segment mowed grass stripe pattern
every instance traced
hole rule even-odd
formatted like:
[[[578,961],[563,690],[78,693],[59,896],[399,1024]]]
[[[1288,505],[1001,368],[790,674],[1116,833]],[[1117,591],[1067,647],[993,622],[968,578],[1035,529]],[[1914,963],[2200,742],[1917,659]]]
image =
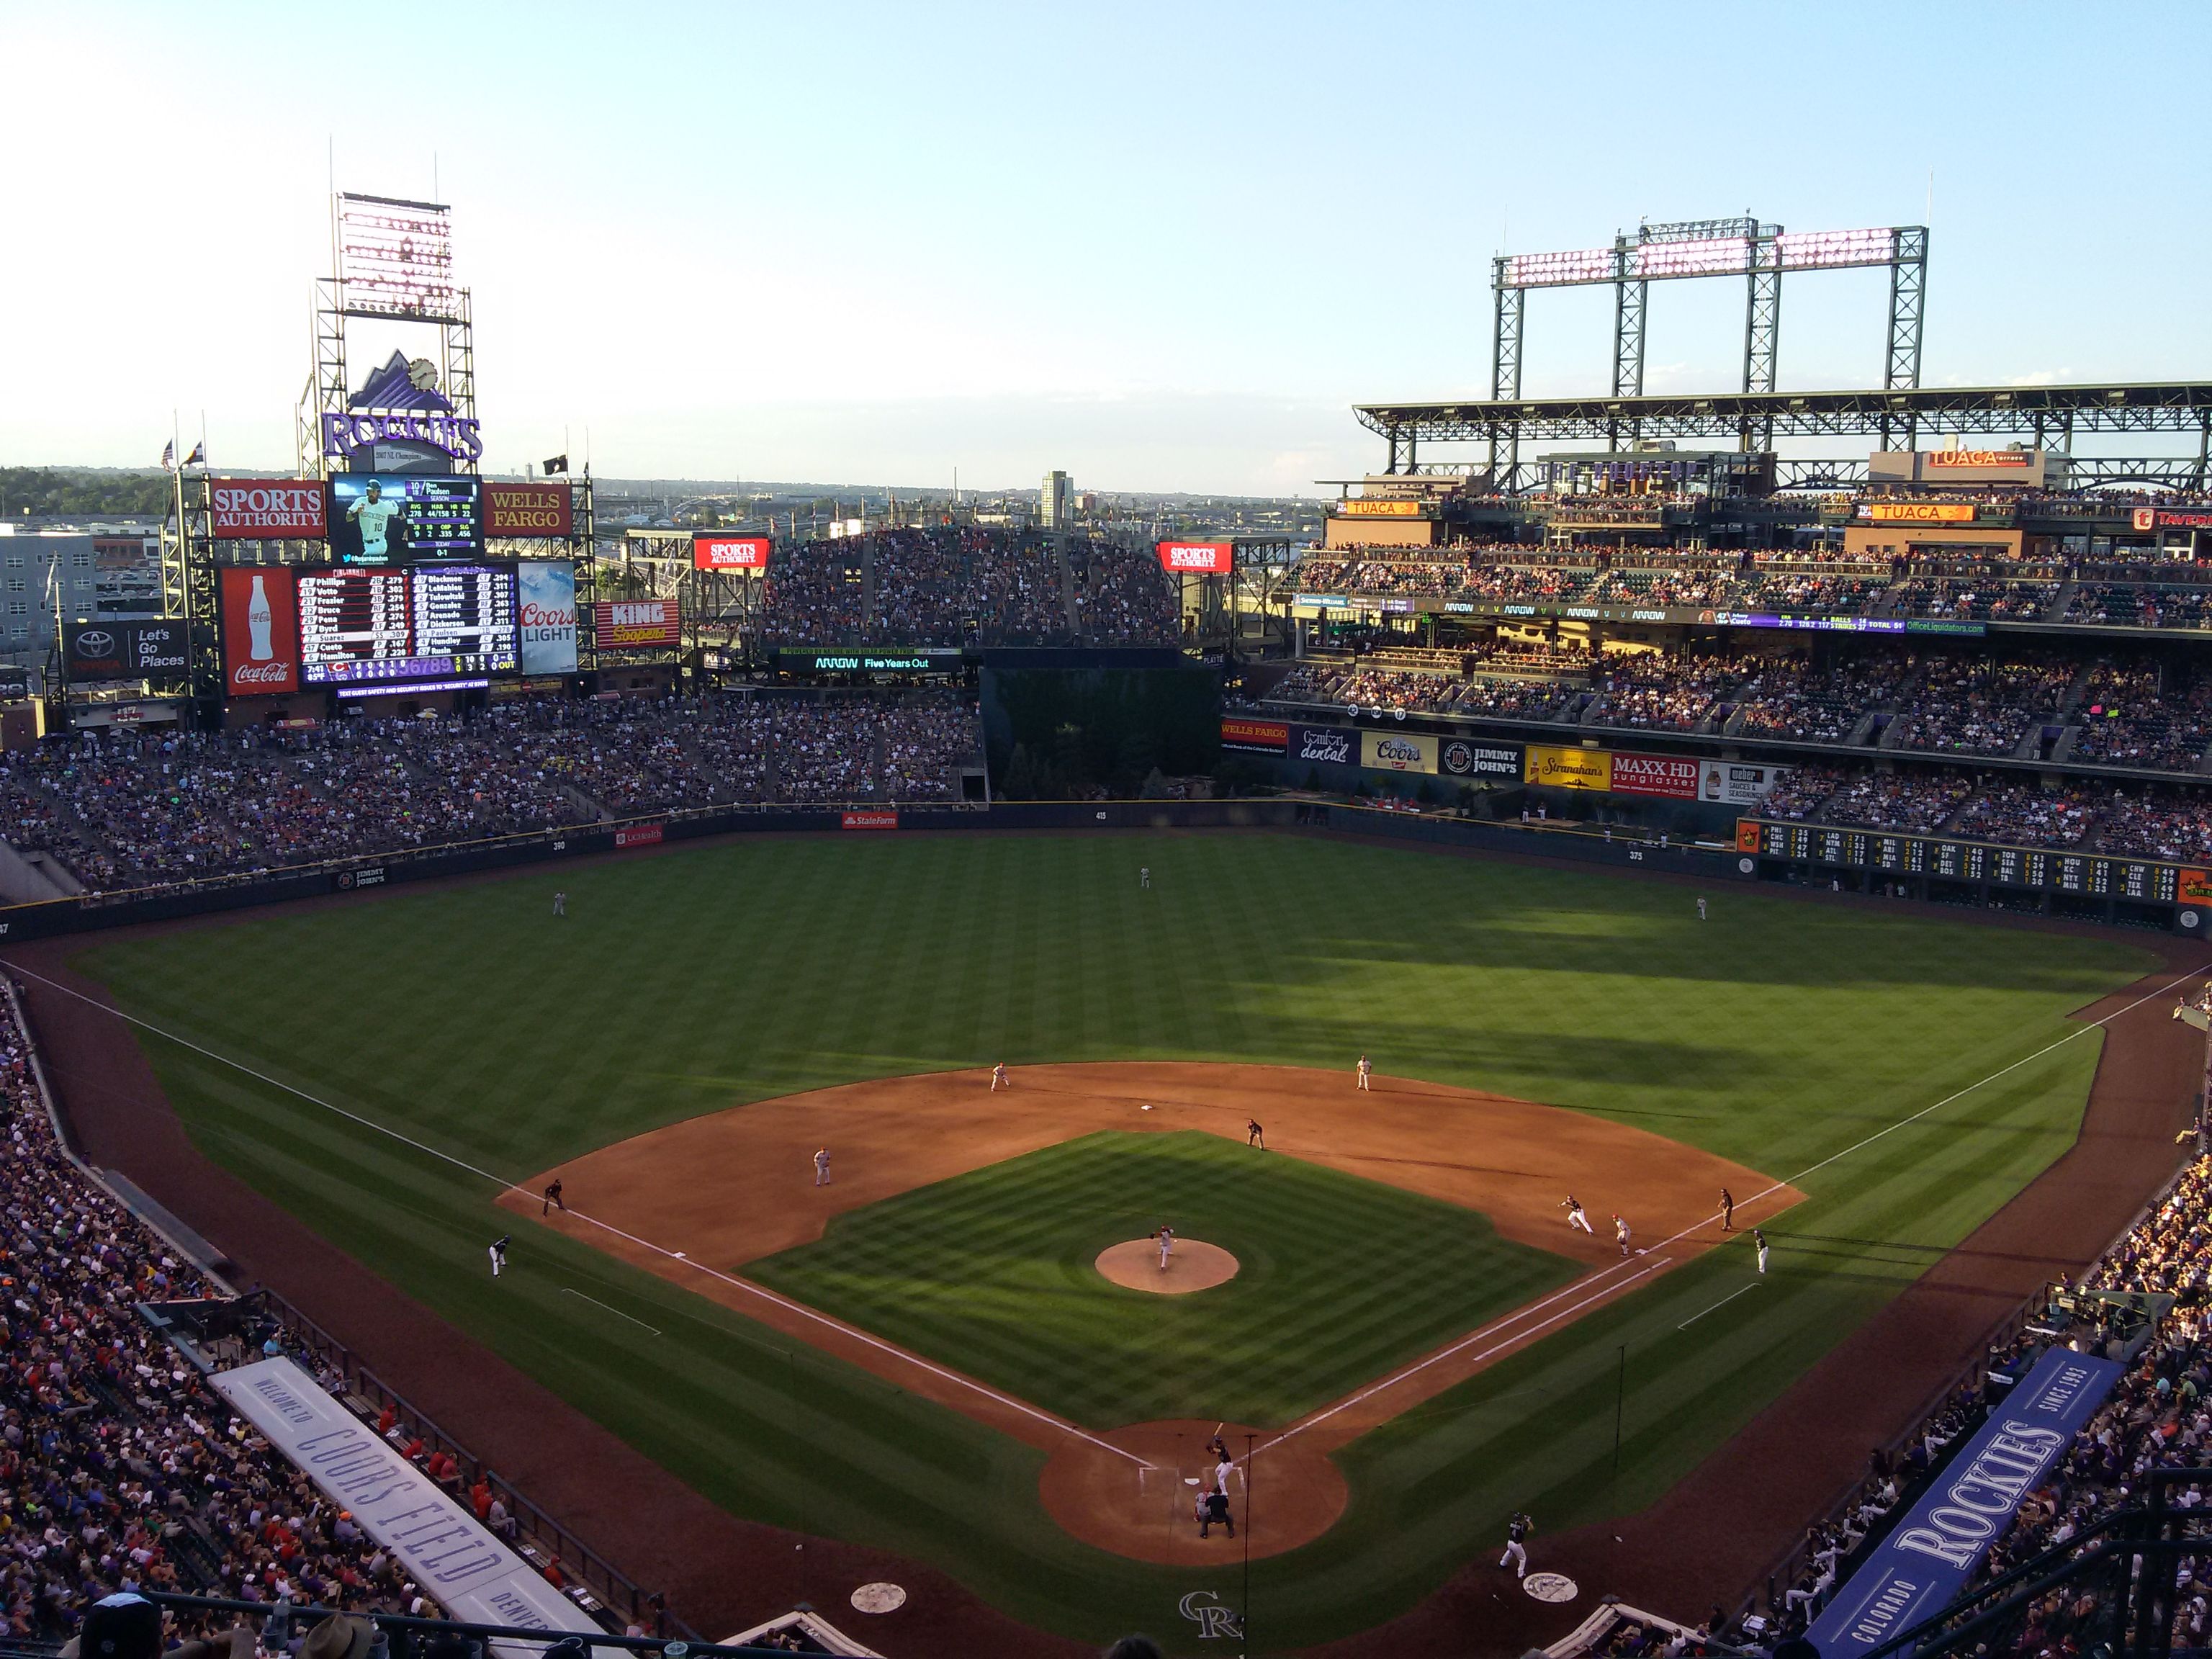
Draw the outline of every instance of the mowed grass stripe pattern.
[[[659,1123],[796,1090],[951,1066],[1152,1056],[1346,1067],[1365,1048],[1381,1070],[1600,1112],[1786,1176],[2075,1031],[2064,1016],[2155,965],[2125,941],[2049,936],[1729,890],[1700,925],[1688,890],[1624,876],[1527,868],[1279,835],[769,839],[386,896],[97,945],[77,958],[134,1012],[487,1169],[519,1177]],[[169,1045],[147,1045],[198,1144],[324,1233],[738,1513],[906,1552],[943,1567],[1024,1619],[1097,1643],[1133,1627],[1173,1632],[1188,1578],[1075,1545],[1036,1504],[1037,1454],[557,1235],[521,1227],[509,1275],[490,1285],[483,1246],[512,1224],[483,1183]],[[1340,1528],[1303,1552],[1255,1565],[1254,1593],[1281,1629],[1316,1642],[1388,1618],[1494,1540],[1510,1510],[1529,1506],[1546,1532],[1649,1500],[2063,1151],[2075,1133],[2101,1039],[2093,1031],[1810,1179],[1811,1200],[1779,1224],[1770,1280],[1682,1334],[1675,1327],[1752,1277],[1739,1246],[1682,1268],[1346,1449],[1353,1499]],[[1617,1492],[1611,1480],[1615,1345],[1630,1347],[1625,1449]],[[667,1332],[650,1340],[560,1288],[573,1285]],[[1363,1297],[1343,1311],[1361,1324],[1384,1312]],[[555,887],[571,895],[565,922],[548,915]],[[1619,1194],[1579,1193],[1601,1214]]]
[[[1090,1134],[833,1218],[821,1240],[749,1265],[746,1275],[1092,1429],[1193,1416],[1279,1426],[1457,1334],[1575,1276],[1577,1263],[1500,1238],[1484,1217],[1455,1206],[1197,1132]],[[1185,1296],[1165,1296],[1110,1285],[1091,1266],[1100,1251],[1164,1224],[1237,1255],[1241,1271],[1227,1284]]]

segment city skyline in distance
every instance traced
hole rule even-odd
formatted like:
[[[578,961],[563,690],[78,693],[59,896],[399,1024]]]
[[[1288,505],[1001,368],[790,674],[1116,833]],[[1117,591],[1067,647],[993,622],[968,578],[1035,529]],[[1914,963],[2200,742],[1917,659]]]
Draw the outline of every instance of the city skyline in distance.
[[[2031,167],[1996,164],[1996,116],[2063,78],[2128,88],[2135,106],[2182,96],[2209,30],[2195,9],[2132,7],[2100,28],[1991,8],[1853,7],[1851,21],[1713,5],[1659,27],[1628,8],[1569,5],[1539,19],[1445,8],[1128,9],[1037,16],[855,8],[806,16],[677,8],[608,40],[562,8],[462,15],[398,8],[376,31],[405,105],[358,98],[359,30],[268,6],[104,7],[0,20],[0,51],[40,66],[0,118],[21,168],[15,219],[38,234],[0,274],[0,307],[18,322],[0,415],[0,464],[144,465],[180,421],[227,467],[283,470],[307,357],[309,283],[329,267],[328,187],[450,201],[459,279],[474,290],[488,470],[567,448],[602,476],[908,478],[936,488],[1030,489],[1054,466],[1099,491],[1295,495],[1382,465],[1382,447],[1350,415],[1354,401],[1481,396],[1488,390],[1491,254],[1599,246],[1638,221],[1753,211],[1796,231],[1931,222],[1926,384],[2181,378],[2201,371],[2209,325],[2183,301],[2208,239],[2122,121],[2081,125]],[[1878,383],[1883,276],[1878,270],[1793,278],[1785,287],[1779,383],[1786,391]],[[1654,288],[1648,383],[1653,391],[1734,388],[1741,345],[1741,290],[1719,282]],[[1525,386],[1530,396],[1606,388],[1612,295],[1601,288],[1531,298]],[[1803,120],[1761,118],[1751,145],[1713,107],[1787,97]],[[1462,82],[1431,66],[1410,94],[1390,65],[1480,63],[1526,69]],[[1369,119],[1382,76],[1392,121]]]

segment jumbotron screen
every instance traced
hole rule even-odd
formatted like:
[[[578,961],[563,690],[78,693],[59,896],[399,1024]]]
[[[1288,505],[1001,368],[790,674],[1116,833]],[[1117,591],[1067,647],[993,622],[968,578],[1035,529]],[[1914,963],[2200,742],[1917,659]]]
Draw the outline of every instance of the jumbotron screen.
[[[481,481],[471,476],[390,473],[336,474],[329,481],[328,534],[334,558],[341,565],[378,567],[402,565],[421,561],[463,560],[483,556]]]
[[[513,672],[519,667],[515,569],[508,566],[443,565],[428,568],[303,571],[299,575],[301,678],[304,684],[344,686],[389,684],[399,690],[410,683],[459,675]]]

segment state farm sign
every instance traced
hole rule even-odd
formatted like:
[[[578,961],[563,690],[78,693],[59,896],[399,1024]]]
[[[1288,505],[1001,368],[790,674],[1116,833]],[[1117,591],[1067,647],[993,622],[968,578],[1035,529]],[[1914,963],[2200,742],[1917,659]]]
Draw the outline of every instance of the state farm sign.
[[[1183,543],[1164,541],[1158,544],[1158,555],[1163,568],[1176,573],[1230,574],[1233,568],[1233,544],[1229,543]]]
[[[216,479],[209,482],[210,535],[216,539],[268,538],[322,538],[326,533],[324,485],[320,481]]]

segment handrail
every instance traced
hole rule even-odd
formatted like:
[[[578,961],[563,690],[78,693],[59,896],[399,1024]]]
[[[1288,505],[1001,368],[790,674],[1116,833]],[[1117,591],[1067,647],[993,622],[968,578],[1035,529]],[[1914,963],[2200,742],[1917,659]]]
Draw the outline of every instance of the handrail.
[[[241,1614],[253,1620],[269,1620],[281,1612],[291,1620],[309,1626],[332,1616],[356,1617],[397,1635],[450,1636],[556,1644],[565,1638],[581,1638],[589,1646],[671,1659],[686,1659],[686,1656],[744,1656],[789,1652],[786,1650],[710,1643],[690,1634],[681,1637],[634,1637],[594,1631],[562,1632],[528,1627],[478,1624],[376,1611],[356,1612],[312,1604],[273,1603],[143,1589],[137,1592],[156,1606],[179,1611]]]

